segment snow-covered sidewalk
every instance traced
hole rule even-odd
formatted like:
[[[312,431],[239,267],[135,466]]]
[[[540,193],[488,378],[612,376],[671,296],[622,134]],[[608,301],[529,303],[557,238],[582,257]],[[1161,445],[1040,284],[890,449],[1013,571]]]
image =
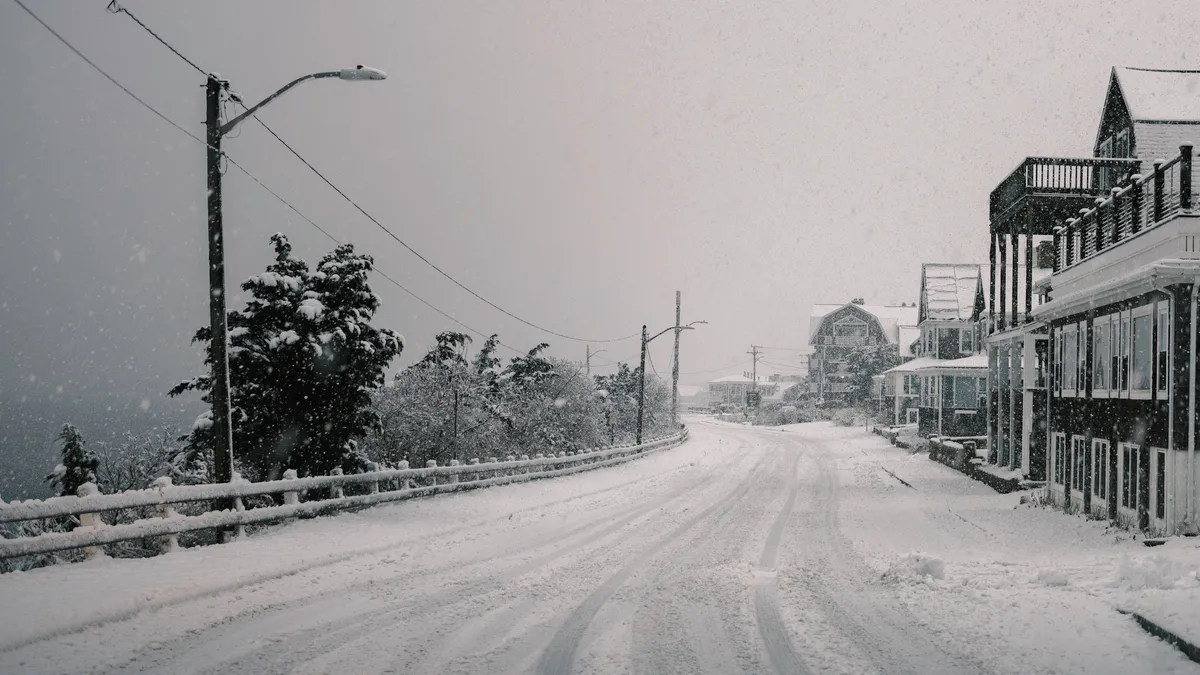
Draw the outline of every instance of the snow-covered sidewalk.
[[[1191,643],[1200,643],[1200,538],[1171,537],[1163,546],[1146,547],[1135,533],[1037,505],[1036,490],[1003,495],[921,454],[911,454],[861,430],[826,427],[822,435],[854,449],[839,466],[843,483],[891,493],[886,500],[859,502],[842,512],[842,524],[857,550],[883,575],[920,585],[958,587],[952,599],[972,601],[1000,597],[1013,604],[1058,605],[1068,616],[1098,602],[1113,610],[1135,611]],[[939,529],[911,527],[905,518],[917,511],[945,525]],[[977,619],[965,618],[964,630]],[[911,489],[902,485],[897,478],[912,485]],[[981,619],[1003,621],[1001,616]]]

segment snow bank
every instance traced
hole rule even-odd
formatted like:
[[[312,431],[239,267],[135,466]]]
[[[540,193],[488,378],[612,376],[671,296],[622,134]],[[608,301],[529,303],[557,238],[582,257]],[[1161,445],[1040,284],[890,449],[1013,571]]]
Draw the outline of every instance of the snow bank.
[[[923,581],[929,579],[943,579],[945,574],[945,565],[942,559],[919,552],[912,552],[893,562],[882,576],[885,581]]]
[[[1196,568],[1163,555],[1136,557],[1125,555],[1119,561],[1110,582],[1113,587],[1129,590],[1156,589],[1195,588],[1200,586]]]

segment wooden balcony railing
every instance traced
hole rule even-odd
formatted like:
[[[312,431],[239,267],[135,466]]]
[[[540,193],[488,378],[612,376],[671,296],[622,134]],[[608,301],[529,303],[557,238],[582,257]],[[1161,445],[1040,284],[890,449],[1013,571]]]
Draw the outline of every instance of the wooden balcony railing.
[[[1192,208],[1192,145],[1182,145],[1178,156],[1166,162],[1155,162],[1153,170],[1146,176],[1134,175],[1132,183],[1124,187],[1112,187],[1107,197],[1097,198],[1092,208],[1083,210],[1078,217],[1067,219],[1063,225],[1055,229],[1055,273],[1062,271],[1176,215]]]
[[[1130,175],[1139,168],[1139,159],[1028,157],[993,190],[990,196],[990,212],[992,223],[1002,219],[1007,212],[1024,198],[1033,195],[1062,195],[1087,196],[1104,194],[1114,187],[1128,182]]]

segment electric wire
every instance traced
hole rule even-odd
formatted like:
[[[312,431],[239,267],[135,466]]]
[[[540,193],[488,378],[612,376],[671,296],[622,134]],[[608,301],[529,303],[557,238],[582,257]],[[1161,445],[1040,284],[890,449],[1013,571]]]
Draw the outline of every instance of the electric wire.
[[[171,126],[180,131],[205,147],[212,147],[208,143],[166,116],[126,87],[101,67],[84,54],[36,14],[21,0],[12,0],[16,4],[64,45],[105,78],[141,105]],[[327,237],[336,243],[341,244],[339,240],[302,212],[225,153],[222,153],[227,162],[233,165],[262,188]],[[486,338],[489,334],[474,329],[428,302],[379,269],[373,268],[382,277],[421,303],[448,319],[474,333]],[[524,352],[498,341],[498,344],[519,354]]]

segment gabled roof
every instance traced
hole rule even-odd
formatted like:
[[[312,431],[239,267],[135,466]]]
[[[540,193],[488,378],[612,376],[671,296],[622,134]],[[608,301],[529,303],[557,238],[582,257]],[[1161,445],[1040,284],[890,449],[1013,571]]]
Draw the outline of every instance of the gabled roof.
[[[859,305],[851,302],[843,304],[814,304],[810,313],[810,327],[809,344],[815,338],[825,318],[837,311],[847,307],[853,306],[875,317],[889,342],[896,343],[899,338],[898,326],[916,327],[917,323],[918,308],[913,306],[887,305]]]
[[[922,269],[920,320],[954,320],[969,321],[974,317],[978,302],[982,297],[982,277],[981,266],[977,264],[958,264],[924,263]]]
[[[1111,79],[1116,81],[1118,90],[1123,99],[1131,119],[1136,122],[1155,121],[1190,122],[1200,123],[1200,70],[1163,70],[1121,67],[1113,67]]]

